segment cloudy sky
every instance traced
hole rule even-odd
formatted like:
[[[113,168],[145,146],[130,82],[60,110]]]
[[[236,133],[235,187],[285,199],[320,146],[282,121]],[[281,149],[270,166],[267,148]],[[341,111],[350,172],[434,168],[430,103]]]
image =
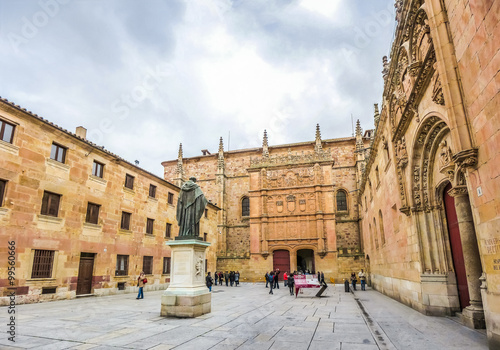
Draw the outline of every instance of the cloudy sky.
[[[139,160],[140,166],[162,176],[161,161],[177,158],[178,146],[182,141],[185,157],[200,155],[203,148],[216,153],[220,135],[224,138],[226,150],[261,146],[263,129],[268,131],[270,145],[312,140],[318,122],[324,139],[351,136],[351,116],[361,121],[363,129],[373,128],[373,104],[381,100],[383,84],[381,73],[383,56],[389,53],[395,25],[393,0],[151,0],[147,1],[55,0],[17,1],[0,1],[0,95],[71,131],[80,125],[87,127],[89,139],[130,161]]]

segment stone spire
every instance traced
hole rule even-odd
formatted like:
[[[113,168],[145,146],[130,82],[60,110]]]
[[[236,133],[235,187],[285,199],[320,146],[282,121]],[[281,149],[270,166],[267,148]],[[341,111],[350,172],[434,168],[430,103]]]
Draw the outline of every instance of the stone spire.
[[[362,130],[361,128],[359,118],[356,123],[356,150],[358,151],[363,149],[364,148],[362,136]]]
[[[379,104],[374,104],[374,121],[375,129],[376,127],[377,129],[380,118],[379,110],[378,105]]]
[[[177,167],[176,173],[180,179],[183,175],[183,156],[182,143],[180,143],[178,154]]]
[[[221,136],[220,139],[218,153],[218,169],[223,169],[225,165],[224,158],[224,150],[223,139]]]
[[[317,153],[321,153],[322,151],[322,145],[321,138],[320,127],[318,123],[316,126],[315,144],[315,152]]]
[[[263,156],[264,158],[268,158],[269,157],[268,142],[267,132],[268,131],[264,130],[263,141]]]
[[[389,65],[387,56],[383,56],[383,68],[382,73],[384,81],[386,80],[389,72]]]

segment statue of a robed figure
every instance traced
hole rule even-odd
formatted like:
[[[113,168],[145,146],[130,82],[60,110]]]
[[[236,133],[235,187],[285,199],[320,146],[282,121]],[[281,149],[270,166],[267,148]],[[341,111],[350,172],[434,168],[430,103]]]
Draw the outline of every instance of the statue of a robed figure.
[[[196,182],[196,178],[192,177],[188,181],[183,184],[180,191],[178,199],[176,216],[179,227],[179,233],[175,240],[195,239],[200,239],[199,234],[199,222],[204,213],[207,201],[200,187]]]

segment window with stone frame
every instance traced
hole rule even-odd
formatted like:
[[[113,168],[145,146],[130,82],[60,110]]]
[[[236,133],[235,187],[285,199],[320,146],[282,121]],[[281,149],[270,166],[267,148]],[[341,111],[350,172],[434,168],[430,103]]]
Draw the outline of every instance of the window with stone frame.
[[[174,200],[174,194],[170,192],[168,192],[168,204],[172,204],[173,206]]]
[[[42,202],[41,214],[44,215],[57,217],[58,213],[61,195],[53,193],[46,191],[44,191]]]
[[[154,221],[156,220],[149,218],[147,218],[146,233],[147,234],[153,234],[154,226]]]
[[[129,189],[133,190],[134,186],[134,176],[130,175],[131,174],[126,174],[125,182],[124,186]]]
[[[51,278],[52,274],[54,255],[54,251],[50,250],[35,250],[34,255],[32,271],[31,278]]]
[[[208,235],[207,233],[204,233],[203,240],[206,241],[207,241]]]
[[[104,164],[94,160],[93,163],[92,171],[92,175],[101,178],[103,178],[103,172]]]
[[[149,191],[149,197],[154,198],[156,198],[156,192],[157,186],[150,184]]]
[[[342,190],[338,190],[336,195],[337,211],[346,211],[348,210],[347,201],[347,196],[346,191]]]
[[[153,272],[153,256],[144,256],[143,259],[143,267],[142,271],[147,275],[151,275]]]
[[[0,179],[0,207],[2,207],[4,203],[4,198],[6,190],[6,186],[7,182],[8,181]]]
[[[100,205],[89,202],[88,202],[86,218],[86,222],[88,223],[95,224],[97,225],[99,216]]]
[[[208,209],[205,209],[204,212],[204,217],[207,218],[208,218]]]
[[[130,225],[131,213],[126,212],[122,212],[122,215],[120,228],[124,230],[130,230]]]
[[[5,141],[3,142],[13,143],[13,139],[15,127],[14,125],[0,119],[0,140]]]
[[[170,223],[166,223],[165,239],[166,238],[171,238],[171,236],[172,224]]]
[[[128,274],[129,256],[127,255],[117,255],[117,260],[116,265],[115,276],[127,276]]]
[[[250,216],[250,205],[249,198],[247,197],[243,197],[241,201],[241,215],[244,217]]]
[[[57,161],[61,163],[65,163],[66,155],[67,148],[56,143],[52,143],[51,150],[50,159]]]
[[[163,269],[162,274],[170,274],[171,257],[164,257],[163,260]]]

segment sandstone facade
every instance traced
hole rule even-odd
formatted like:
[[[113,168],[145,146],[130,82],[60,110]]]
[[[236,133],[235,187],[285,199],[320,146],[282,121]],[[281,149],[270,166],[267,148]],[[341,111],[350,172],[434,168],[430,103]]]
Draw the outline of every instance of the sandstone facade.
[[[178,232],[175,207],[180,188],[128,162],[114,154],[86,140],[84,128],[80,128],[73,134],[5,100],[0,100],[0,122],[15,126],[12,140],[0,141],[0,179],[6,187],[0,202],[0,237],[2,241],[0,271],[0,304],[9,304],[8,294],[15,290],[17,303],[73,298],[81,293],[99,295],[136,290],[136,278],[143,267],[145,256],[153,261],[145,290],[166,288],[170,277],[169,273],[163,269],[164,259],[170,257],[170,249],[164,243],[173,238]],[[200,231],[207,234],[207,240],[214,243],[207,251],[208,269],[215,269],[215,248],[217,244],[217,208],[209,204],[206,218],[202,219]],[[8,257],[7,242],[14,242],[15,252],[15,282],[11,285],[8,279]],[[51,213],[44,215],[43,204],[46,192],[59,196],[56,216]],[[89,203],[99,206],[99,213],[95,222],[89,222],[87,214]],[[127,257],[128,267],[124,273],[116,273],[118,255]],[[48,271],[40,271],[40,254],[48,254],[49,266]],[[129,229],[121,229],[122,212],[131,213]],[[133,188],[129,189],[124,185],[127,174],[134,177]],[[59,145],[59,151],[65,153],[64,157],[55,157],[53,144]],[[103,166],[103,171],[93,173],[93,166],[96,161]],[[166,224],[171,224],[171,237],[166,237]],[[151,233],[147,233],[147,219],[154,220],[150,225]],[[83,282],[84,269],[89,276]],[[88,289],[82,288],[82,283],[88,283]],[[154,193],[150,192],[150,186],[155,186]],[[39,277],[38,272],[47,276]]]
[[[372,284],[377,289],[427,314],[443,315],[461,312],[464,323],[471,327],[486,328],[492,349],[500,348],[500,215],[499,196],[500,184],[499,81],[500,1],[458,1],[416,0],[412,1],[396,1],[398,27],[389,60],[384,58],[383,77],[385,82],[382,111],[375,114],[376,133],[360,188],[360,212],[365,252],[370,262]]]
[[[165,179],[179,184],[184,179],[194,176],[210,200],[222,209],[219,214],[219,236],[217,251],[217,270],[240,270],[242,280],[263,280],[264,273],[278,267],[282,270],[295,270],[324,271],[326,279],[340,280],[365,267],[359,232],[357,195],[352,195],[358,187],[358,156],[356,152],[356,138],[322,140],[318,125],[315,141],[269,147],[266,133],[261,148],[228,151],[224,151],[221,137],[218,153],[188,158],[183,158],[181,145],[178,159],[164,162]],[[362,148],[369,147],[370,137],[358,137]],[[339,209],[337,197],[343,195],[345,199]],[[250,211],[244,212],[248,203]]]

